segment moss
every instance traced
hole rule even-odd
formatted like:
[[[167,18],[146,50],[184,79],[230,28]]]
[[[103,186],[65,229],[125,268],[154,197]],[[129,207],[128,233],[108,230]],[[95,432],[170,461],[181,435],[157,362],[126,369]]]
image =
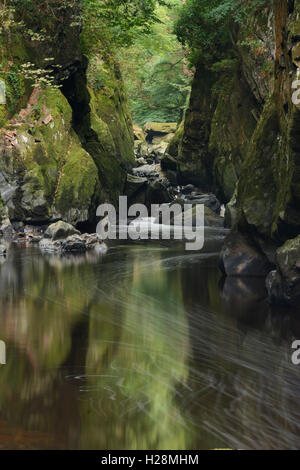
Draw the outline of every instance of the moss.
[[[54,200],[55,207],[62,215],[65,220],[72,222],[75,218],[76,222],[88,220],[88,216],[96,189],[98,186],[98,177],[97,168],[94,162],[88,153],[84,151],[78,142],[74,142],[73,148],[67,161],[63,168],[60,183],[57,189],[57,193]]]
[[[167,149],[166,153],[173,157],[177,159],[179,151],[179,147],[181,144],[184,133],[184,121],[182,121],[179,126],[175,133],[175,135],[171,141]]]
[[[278,254],[284,254],[292,250],[299,250],[300,248],[300,235],[294,239],[291,239],[286,242],[285,243],[283,246],[278,249]]]
[[[132,167],[134,163],[134,145],[133,126],[122,79],[116,62],[114,58],[111,56],[105,59],[95,58],[94,61],[89,63],[89,67],[87,72],[89,89],[91,97],[90,108],[91,106],[91,113],[97,116],[107,124],[115,146],[116,151],[116,155],[124,164],[128,169]],[[95,75],[101,70],[106,72],[103,76],[100,86],[95,86],[93,79]]]
[[[285,138],[280,131],[276,105],[272,97],[265,107],[250,144],[248,154],[244,163],[238,187],[238,200],[247,221],[250,225],[254,225],[259,232],[264,235],[270,236],[277,231],[279,219],[281,217],[290,198],[290,187],[291,169],[288,164],[288,154],[286,153]]]
[[[38,32],[45,28],[46,40],[42,42],[27,40],[19,29],[4,39],[6,47],[0,47],[1,60],[6,79],[11,68],[11,78],[7,84],[9,106],[0,106],[1,143],[3,154],[0,163],[1,171],[13,189],[9,202],[10,215],[13,219],[42,221],[60,216],[73,223],[94,219],[96,204],[106,199],[115,201],[123,190],[127,171],[134,165],[134,142],[132,124],[121,76],[116,60],[111,56],[90,61],[88,71],[89,83],[87,88],[87,59],[82,56],[79,38],[79,28],[69,28],[75,11],[67,9],[59,20],[47,19],[47,15],[37,18],[23,17],[26,27]],[[32,90],[30,81],[20,79],[20,65],[29,62],[41,68],[45,67],[45,58],[54,57],[47,65],[58,64],[56,79],[64,78],[62,90],[46,87],[30,110],[26,109]],[[10,130],[17,134],[11,143],[4,137]],[[101,75],[101,82],[93,79],[94,70]],[[22,110],[23,119],[17,114]]]
[[[15,210],[11,214],[12,218],[46,220],[58,211],[65,219],[73,223],[88,220],[89,212],[94,200],[95,191],[100,192],[97,168],[92,158],[82,147],[80,142],[71,125],[72,111],[69,104],[60,91],[51,88],[42,93],[32,112],[27,117],[25,122],[17,128],[16,142],[8,153],[7,160],[2,160],[2,171],[18,174],[20,189],[17,193],[18,199]],[[12,164],[14,170],[9,170]]]
[[[242,163],[246,157],[248,146],[256,125],[256,120],[251,112],[256,105],[245,85],[240,80],[239,74],[236,72],[234,76],[223,76],[221,80],[221,85],[216,85],[218,100],[215,112],[212,119],[209,143],[209,152],[214,155],[214,190],[222,201],[229,202],[233,195]]]
[[[177,128],[177,123],[165,123],[151,122],[145,124],[144,129],[146,132],[150,132],[154,134],[160,134],[164,135],[166,134],[175,133]]]

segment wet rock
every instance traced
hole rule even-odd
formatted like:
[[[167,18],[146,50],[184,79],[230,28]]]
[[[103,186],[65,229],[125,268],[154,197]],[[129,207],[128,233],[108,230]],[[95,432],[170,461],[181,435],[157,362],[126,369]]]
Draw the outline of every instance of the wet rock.
[[[294,283],[300,281],[300,235],[294,239],[288,240],[282,247],[277,250],[277,264],[282,275],[289,283]]]
[[[171,170],[167,170],[165,173],[167,179],[173,187],[178,186],[177,174],[176,172]]]
[[[141,157],[136,160],[136,165],[139,166],[137,167],[142,166],[147,164],[147,160],[146,162],[145,158]]]
[[[19,232],[24,231],[25,229],[24,223],[19,221],[15,222],[12,223],[12,224],[14,231]]]
[[[133,125],[133,129],[134,137],[135,141],[145,142],[146,141],[146,137],[144,132],[143,129],[136,125]]]
[[[0,256],[2,256],[6,255],[7,249],[5,245],[1,244],[0,245]]]
[[[272,266],[267,258],[260,249],[252,244],[244,235],[237,231],[235,231],[230,233],[226,239],[220,255],[220,269],[228,276],[266,276],[272,268]]]
[[[283,286],[282,278],[281,277],[277,270],[272,270],[268,275],[266,279],[266,287],[268,294],[269,300],[271,303],[275,303],[279,304],[281,303],[285,303],[284,299]]]
[[[13,227],[13,226],[8,218],[4,218],[1,223],[0,228],[0,234],[4,236],[5,237],[11,237],[14,235],[15,231]]]
[[[271,272],[266,279],[266,284],[270,301],[273,303],[285,303],[294,306],[300,306],[300,235],[294,239],[288,240],[282,247],[277,250],[276,257],[276,264],[277,270]]]
[[[194,185],[190,184],[189,184],[185,186],[181,189],[182,194],[186,195],[191,194],[194,190],[195,189]]]
[[[142,177],[128,174],[126,183],[125,188],[125,194],[130,198],[139,191],[147,186],[147,178]]]
[[[39,247],[42,251],[55,252],[60,251],[61,249],[62,244],[62,240],[60,240],[52,241],[51,239],[47,238],[42,238],[39,243]]]
[[[234,225],[237,219],[237,203],[236,194],[234,194],[232,198],[228,204],[226,205],[225,212],[225,227],[228,228],[232,228]]]
[[[87,245],[83,237],[82,237],[78,235],[70,235],[66,240],[62,241],[61,247],[62,251],[67,253],[72,252],[85,252],[87,249]]]
[[[154,144],[150,147],[150,155],[153,156],[154,159],[161,160],[163,157],[166,151],[168,146],[168,142],[163,140],[160,143]]]
[[[146,165],[136,168],[133,169],[133,172],[134,176],[138,176],[144,178],[155,178],[159,177],[159,170],[160,170],[158,165],[153,164],[151,165]]]
[[[38,218],[44,219],[46,214],[48,213],[48,205],[44,193],[44,189],[38,190],[40,191],[35,191],[31,181],[22,185],[23,198],[22,196],[21,204],[26,213],[31,214],[30,217],[33,219],[40,219]]]
[[[167,153],[165,153],[161,160],[161,166],[162,170],[166,171],[168,170],[175,171],[176,173],[177,167],[177,163],[176,159]]]
[[[161,204],[171,202],[173,198],[168,188],[169,184],[170,183],[165,180],[161,179],[158,179],[154,181],[149,181],[148,186],[146,193],[145,203],[149,208],[151,204]]]
[[[176,131],[177,127],[177,123],[165,123],[147,122],[144,127],[144,131],[146,135],[146,139],[148,142],[152,142],[154,138],[164,137],[165,136],[169,134],[174,134]]]
[[[12,237],[15,231],[14,227],[11,222],[9,218],[9,215],[8,208],[5,206],[1,208],[0,213],[0,236],[8,237],[8,238]]]
[[[218,215],[209,208],[205,206],[204,209],[204,226],[209,227],[223,228],[224,223],[224,219]],[[185,223],[190,224],[194,227],[198,227],[198,220],[196,216],[196,207],[192,207],[194,208],[188,210],[184,212],[184,217]],[[182,225],[182,216],[175,216],[172,220],[173,225]]]
[[[245,322],[251,323],[255,317],[258,322],[264,321],[268,310],[267,293],[264,280],[262,277],[226,277],[221,294],[223,304],[228,315],[233,315],[240,319],[244,319]]]
[[[107,252],[107,246],[103,242],[100,235],[96,233],[92,234],[86,234],[81,235],[78,231],[78,233],[70,235],[64,239],[59,239],[55,240],[47,238],[42,238],[39,243],[39,246],[42,251],[54,252],[69,253],[83,253],[87,251],[95,250],[98,252]]]
[[[80,232],[76,229],[72,225],[62,221],[59,221],[55,223],[50,225],[47,229],[44,234],[44,238],[46,239],[50,239],[53,241],[61,239],[64,239],[71,235],[76,235],[74,234],[80,235]]]
[[[198,195],[200,194],[193,196],[192,195],[185,198],[179,197],[176,200],[176,202],[183,206],[186,204],[192,204],[193,206],[201,204],[210,209],[218,215],[220,215],[221,209],[221,205],[219,201],[214,194],[208,194]],[[222,216],[222,223],[224,226],[224,219]]]
[[[192,196],[192,195],[187,198],[189,203],[196,204],[202,204],[209,208],[217,214],[219,215],[221,211],[221,204],[217,198],[214,194],[204,194],[202,195],[198,195]]]
[[[26,238],[28,242],[33,244],[35,243],[39,243],[42,239],[43,238],[42,235],[35,233],[28,233],[26,236]]]
[[[85,234],[81,235],[81,238],[84,242],[86,244],[87,250],[96,249],[94,248],[101,249],[107,249],[106,245],[104,244],[102,239],[100,235],[96,233],[94,234]]]

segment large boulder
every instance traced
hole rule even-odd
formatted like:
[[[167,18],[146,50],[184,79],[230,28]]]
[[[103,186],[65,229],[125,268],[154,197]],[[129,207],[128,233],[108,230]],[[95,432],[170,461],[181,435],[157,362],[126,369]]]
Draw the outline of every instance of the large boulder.
[[[125,188],[125,194],[130,198],[134,196],[135,194],[143,188],[146,188],[147,184],[147,178],[129,174],[128,173]]]
[[[144,126],[144,130],[146,135],[146,139],[148,142],[152,142],[154,138],[155,140],[156,138],[155,143],[159,142],[158,138],[163,138],[169,134],[174,134],[176,131],[177,127],[177,123],[163,123],[151,122],[147,122]]]
[[[294,306],[300,306],[300,235],[294,239],[288,240],[282,247],[277,250],[276,259],[277,270],[271,272],[267,278],[266,283],[267,289],[269,294],[269,298],[272,303],[285,303]]]
[[[54,241],[67,238],[68,236],[75,235],[80,235],[80,232],[76,229],[72,225],[62,221],[58,221],[58,222],[51,224],[47,229],[44,234],[44,238],[46,239],[50,239]]]
[[[227,237],[220,255],[220,269],[228,276],[266,276],[272,268],[272,266],[270,262],[259,246],[254,245],[248,237],[237,231],[233,231]]]
[[[220,202],[214,194],[202,194],[204,195],[199,194],[201,195],[189,196],[188,198],[188,202],[194,204],[202,204],[209,208],[217,214],[219,215],[221,211],[221,206]]]
[[[169,170],[173,171],[177,171],[177,163],[176,159],[167,153],[165,153],[161,160],[161,166],[162,170],[166,171]]]
[[[146,140],[145,135],[143,129],[136,125],[133,125],[134,140],[137,141],[145,142]]]

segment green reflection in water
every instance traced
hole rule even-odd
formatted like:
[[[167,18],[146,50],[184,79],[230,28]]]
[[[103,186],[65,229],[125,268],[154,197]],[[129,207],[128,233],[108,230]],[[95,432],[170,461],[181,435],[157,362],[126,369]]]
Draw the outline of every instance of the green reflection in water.
[[[1,337],[8,345],[7,366],[0,371],[0,413],[11,427],[17,426],[26,431],[38,430],[47,433],[42,446],[97,448],[184,448],[186,428],[176,402],[178,398],[177,385],[187,382],[188,327],[182,301],[180,274],[176,269],[170,273],[162,268],[160,257],[164,255],[164,250],[154,250],[154,256],[148,254],[145,261],[139,248],[121,252],[104,261],[100,258],[84,258],[62,259],[56,256],[43,257],[32,249],[27,252],[12,251],[1,270],[1,312],[0,325]],[[128,264],[127,256],[133,257]],[[7,442],[8,447],[16,444]]]
[[[0,367],[0,448],[116,449],[202,449],[226,447],[239,448],[299,448],[300,414],[298,405],[300,393],[299,369],[290,360],[292,340],[300,337],[300,317],[284,311],[272,311],[266,301],[263,279],[246,280],[229,278],[222,284],[217,266],[217,257],[209,253],[189,254],[171,247],[154,246],[116,246],[103,258],[93,255],[63,258],[43,255],[36,249],[11,249],[5,262],[0,268],[0,338],[7,344],[7,364]]]
[[[100,441],[105,448],[128,448],[132,449],[167,448],[174,449],[185,448],[185,424],[176,402],[180,395],[176,389],[177,385],[186,383],[188,375],[187,358],[189,345],[187,320],[182,301],[180,274],[176,269],[171,274],[163,268],[161,260],[156,256],[154,261],[145,262],[139,253],[131,252],[134,258],[132,274],[124,279],[121,273],[120,279],[116,280],[111,292],[106,291],[106,302],[93,306],[90,325],[89,346],[87,357],[88,375],[82,389],[91,393],[84,403],[84,429],[94,429],[92,441],[90,435],[84,435],[83,446],[93,448],[99,444],[99,418],[102,423]],[[103,294],[109,286],[104,285]]]

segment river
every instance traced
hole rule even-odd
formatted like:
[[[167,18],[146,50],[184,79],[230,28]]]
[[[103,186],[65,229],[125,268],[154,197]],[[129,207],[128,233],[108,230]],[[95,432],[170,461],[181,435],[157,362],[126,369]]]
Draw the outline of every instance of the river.
[[[151,242],[140,244],[113,244],[106,255],[94,254],[66,257],[42,254],[37,248],[11,247],[5,261],[0,267],[0,339],[6,343],[6,365],[0,365],[0,449],[212,449],[217,448],[254,449],[299,448],[300,422],[300,368],[291,363],[292,341],[300,337],[300,319],[291,312],[271,310],[267,302],[263,279],[223,279],[218,268],[218,255],[222,237],[212,235],[204,250],[198,253],[184,251],[183,246],[174,242]]]

